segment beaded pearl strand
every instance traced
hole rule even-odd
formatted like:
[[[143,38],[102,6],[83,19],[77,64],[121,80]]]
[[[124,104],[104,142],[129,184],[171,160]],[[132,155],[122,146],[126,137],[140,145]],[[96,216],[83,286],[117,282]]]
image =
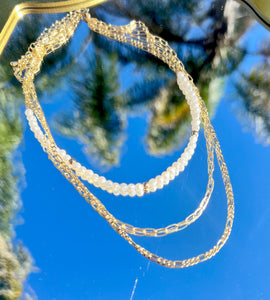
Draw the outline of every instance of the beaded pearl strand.
[[[189,107],[190,105],[192,134],[186,147],[180,158],[169,167],[161,174],[143,183],[132,184],[119,183],[108,180],[103,176],[100,176],[91,170],[83,166],[69,155],[66,151],[57,147],[57,152],[75,173],[82,179],[87,181],[95,186],[115,195],[115,196],[119,196],[119,195],[132,197],[137,196],[141,197],[145,194],[161,189],[182,172],[185,168],[194,153],[197,143],[200,126],[200,114],[199,97],[196,88],[190,82],[184,72],[180,71],[177,74],[177,82],[179,87],[185,96]],[[43,147],[46,147],[46,145],[49,141],[42,132],[35,116],[32,110],[29,107],[26,111],[26,115],[31,129]]]

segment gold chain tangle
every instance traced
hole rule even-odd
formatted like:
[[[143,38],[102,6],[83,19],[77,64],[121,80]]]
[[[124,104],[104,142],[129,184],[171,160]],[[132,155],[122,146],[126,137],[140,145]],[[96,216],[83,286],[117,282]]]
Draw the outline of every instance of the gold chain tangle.
[[[115,218],[105,207],[85,186],[78,178],[67,162],[64,161],[57,151],[57,146],[52,136],[36,94],[34,83],[34,77],[39,72],[44,56],[53,52],[64,44],[68,42],[73,35],[76,28],[81,19],[86,21],[91,30],[115,40],[128,44],[152,54],[166,63],[175,72],[183,72],[196,91],[197,96],[199,96],[199,92],[193,83],[191,76],[187,74],[182,63],[178,58],[175,52],[170,47],[167,42],[160,38],[151,34],[142,22],[132,21],[129,25],[121,26],[108,25],[96,19],[91,18],[87,10],[79,10],[70,13],[60,21],[56,21],[49,29],[45,29],[35,43],[30,46],[26,54],[16,63],[12,63],[16,77],[22,84],[25,99],[26,107],[32,110],[43,130],[44,136],[42,146],[49,158],[58,169],[85,199],[111,226],[118,233],[141,254],[150,260],[166,267],[173,268],[182,268],[194,265],[209,259],[217,253],[223,246],[226,242],[230,234],[232,227],[234,215],[234,198],[227,167],[224,160],[217,137],[209,119],[206,107],[202,99],[199,98],[201,113],[201,119],[204,127],[204,131],[208,156],[207,158],[209,179],[205,196],[197,210],[183,221],[160,229],[146,228],[138,228],[120,221]],[[203,212],[210,198],[214,184],[213,178],[214,162],[213,151],[215,151],[221,172],[227,198],[227,218],[224,231],[217,243],[209,250],[204,253],[191,258],[180,260],[169,260],[156,255],[145,249],[133,241],[129,234],[148,236],[162,236],[180,230],[184,228],[196,220]]]

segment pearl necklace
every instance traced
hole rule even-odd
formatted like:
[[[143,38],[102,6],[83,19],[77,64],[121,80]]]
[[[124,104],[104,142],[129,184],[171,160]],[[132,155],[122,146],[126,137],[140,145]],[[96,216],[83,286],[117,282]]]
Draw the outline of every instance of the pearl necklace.
[[[117,196],[119,195],[132,197],[137,196],[142,196],[147,193],[154,192],[158,189],[162,189],[166,185],[183,171],[194,153],[197,143],[200,126],[200,115],[199,98],[184,72],[180,71],[177,74],[177,80],[180,90],[182,90],[190,107],[191,115],[192,119],[191,123],[192,129],[192,134],[189,140],[189,142],[180,158],[169,167],[163,173],[148,181],[147,182],[134,184],[119,183],[108,180],[103,176],[100,176],[91,170],[83,166],[68,154],[67,154],[65,150],[57,147],[57,151],[64,161],[70,164],[70,168],[75,172],[77,176],[91,184]],[[33,116],[31,109],[27,109],[26,114],[30,127],[39,141],[41,136],[41,130]]]
[[[221,250],[229,237],[232,227],[234,215],[234,199],[228,171],[214,130],[210,122],[205,105],[192,81],[192,79],[186,72],[183,65],[177,57],[175,52],[171,49],[167,42],[158,37],[151,34],[143,23],[133,21],[125,26],[118,26],[108,25],[96,19],[91,18],[87,10],[79,10],[70,13],[60,21],[55,22],[49,29],[45,29],[35,43],[30,46],[27,53],[16,63],[12,63],[16,77],[22,84],[27,109],[26,114],[32,129],[44,150],[57,169],[72,183],[75,188],[85,199],[110,225],[119,234],[141,254],[151,261],[170,268],[182,268],[194,265],[209,259]],[[179,223],[170,225],[164,228],[157,229],[147,228],[137,228],[116,219],[105,207],[84,185],[78,178],[77,173],[66,156],[56,145],[49,128],[35,93],[34,78],[40,69],[43,57],[53,52],[67,42],[72,37],[77,26],[81,20],[86,21],[90,29],[111,38],[134,46],[152,54],[164,61],[177,75],[180,87],[186,95],[189,102],[197,94],[199,106],[191,110],[195,116],[199,115],[203,123],[208,157],[208,168],[209,180],[206,191],[205,198],[201,201],[202,205],[187,219]],[[152,253],[133,241],[129,234],[145,236],[157,236],[166,235],[184,228],[198,218],[204,210],[210,198],[213,188],[214,150],[221,172],[227,198],[227,218],[224,231],[217,243],[209,250],[197,256],[181,260],[169,260]],[[193,125],[197,131],[200,121],[194,116]],[[188,81],[183,81],[184,76]]]

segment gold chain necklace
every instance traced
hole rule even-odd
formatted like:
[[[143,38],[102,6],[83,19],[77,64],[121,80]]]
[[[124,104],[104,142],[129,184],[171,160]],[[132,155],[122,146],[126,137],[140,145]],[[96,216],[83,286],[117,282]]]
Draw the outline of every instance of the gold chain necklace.
[[[190,266],[209,259],[221,249],[229,237],[232,227],[234,215],[234,198],[227,167],[224,160],[217,137],[209,119],[206,107],[197,90],[190,75],[185,70],[183,65],[166,41],[149,33],[147,27],[141,22],[133,21],[125,26],[108,25],[96,19],[91,18],[87,10],[79,10],[70,13],[60,21],[56,21],[49,29],[45,29],[35,43],[31,44],[26,54],[17,62],[12,64],[17,79],[22,83],[23,91],[25,95],[26,113],[30,126],[38,140],[52,162],[85,199],[110,225],[119,234],[142,255],[152,261],[169,268],[181,268]],[[69,158],[56,144],[52,136],[43,112],[37,98],[34,83],[34,77],[39,71],[44,57],[62,46],[72,37],[77,26],[82,19],[87,23],[90,29],[100,34],[143,50],[150,53],[159,58],[169,66],[177,75],[178,84],[189,100],[196,95],[199,105],[199,109],[195,114],[199,112],[204,129],[208,158],[207,157],[209,179],[205,196],[197,210],[182,222],[158,229],[148,228],[137,228],[116,219],[105,207],[85,186],[79,179],[76,171]],[[194,257],[182,260],[169,260],[153,254],[133,241],[129,234],[144,236],[162,236],[183,229],[197,219],[203,212],[210,198],[213,189],[214,151],[215,151],[221,172],[227,198],[227,219],[223,234],[214,246],[206,252]],[[200,123],[195,121],[195,128]],[[144,191],[148,192],[144,186]]]

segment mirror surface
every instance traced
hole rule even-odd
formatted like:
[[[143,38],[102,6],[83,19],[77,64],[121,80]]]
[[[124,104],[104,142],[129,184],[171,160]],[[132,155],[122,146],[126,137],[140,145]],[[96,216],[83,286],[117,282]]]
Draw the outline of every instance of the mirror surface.
[[[270,35],[239,2],[222,0],[204,1],[137,1],[133,3],[115,0],[109,1],[90,10],[92,16],[111,24],[124,25],[135,19],[144,22],[151,32],[165,39],[176,52],[199,89],[220,142],[222,151],[228,167],[235,197],[235,219],[232,234],[223,249],[212,259],[187,269],[168,269],[150,262],[140,255],[103,220],[51,163],[30,130],[24,115],[25,107],[21,84],[16,81],[10,63],[19,59],[44,29],[65,15],[60,14],[29,15],[20,20],[0,59],[0,298],[7,299],[203,299],[270,299],[269,248],[268,229],[270,225],[269,185],[270,125]],[[143,182],[160,174],[179,158],[186,146],[191,133],[190,112],[184,97],[177,86],[175,75],[165,64],[144,52],[108,39],[90,31],[82,21],[69,43],[44,59],[42,68],[35,81],[38,97],[56,143],[84,166],[113,181],[131,183]],[[143,197],[116,197],[91,185],[87,185],[92,193],[98,197],[117,218],[138,227],[160,228],[183,220],[197,208],[205,193],[208,179],[205,140],[202,127],[194,155],[183,172],[162,189]],[[135,237],[135,241],[154,253],[170,259],[183,259],[203,253],[213,246],[223,233],[226,219],[226,197],[217,161],[215,161],[215,187],[209,204],[202,216],[185,230],[163,237],[155,238]]]

